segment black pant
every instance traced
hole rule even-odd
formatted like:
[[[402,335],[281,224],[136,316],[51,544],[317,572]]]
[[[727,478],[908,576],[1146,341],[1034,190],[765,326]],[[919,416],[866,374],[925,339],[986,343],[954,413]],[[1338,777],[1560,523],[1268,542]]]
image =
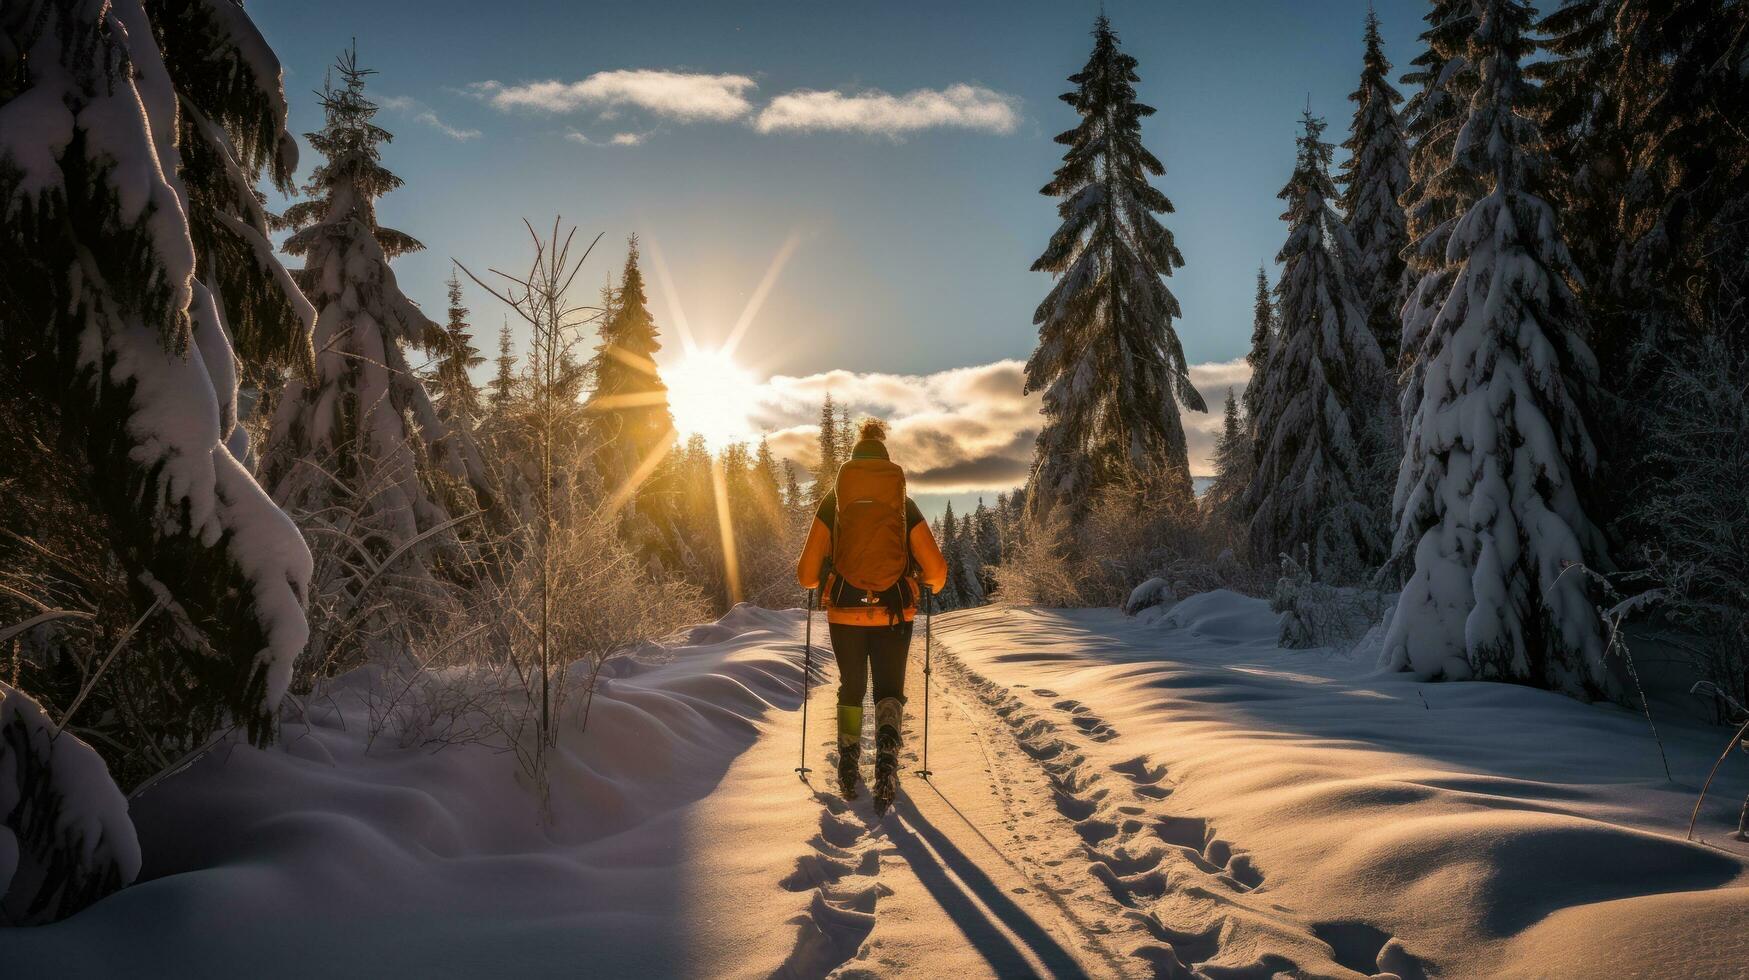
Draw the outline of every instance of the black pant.
[[[896,626],[862,626],[829,623],[829,633],[840,677],[838,705],[857,707],[863,705],[867,691],[869,674],[872,668],[875,703],[887,698],[897,698],[904,703],[904,678],[912,629],[910,621]]]

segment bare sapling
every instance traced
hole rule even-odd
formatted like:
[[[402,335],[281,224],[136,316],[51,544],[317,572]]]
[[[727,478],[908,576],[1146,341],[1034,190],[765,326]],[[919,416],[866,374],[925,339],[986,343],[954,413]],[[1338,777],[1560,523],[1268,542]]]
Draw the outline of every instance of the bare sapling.
[[[555,485],[555,442],[577,413],[577,402],[566,377],[585,327],[601,318],[602,307],[573,303],[568,297],[577,276],[601,236],[597,235],[574,261],[571,255],[577,228],[573,227],[561,236],[560,219],[556,217],[551,231],[544,239],[525,218],[534,253],[527,272],[520,276],[489,268],[487,272],[499,281],[490,285],[458,261],[457,265],[471,280],[518,314],[531,328],[530,434],[534,439],[538,469],[535,491],[539,530],[535,548],[539,572],[536,646],[539,672],[538,770],[544,786],[545,752],[554,742],[553,728],[551,631],[553,588],[552,542],[556,532]]]

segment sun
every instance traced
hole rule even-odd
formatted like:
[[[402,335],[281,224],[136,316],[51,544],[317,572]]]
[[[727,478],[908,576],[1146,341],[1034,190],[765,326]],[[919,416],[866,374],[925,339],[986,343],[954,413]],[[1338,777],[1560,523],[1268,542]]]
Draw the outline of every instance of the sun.
[[[750,419],[757,400],[757,384],[752,375],[722,350],[694,349],[678,363],[662,371],[668,390],[668,397],[676,429],[682,440],[693,434],[701,435],[714,453],[736,442],[750,440],[755,436]]]

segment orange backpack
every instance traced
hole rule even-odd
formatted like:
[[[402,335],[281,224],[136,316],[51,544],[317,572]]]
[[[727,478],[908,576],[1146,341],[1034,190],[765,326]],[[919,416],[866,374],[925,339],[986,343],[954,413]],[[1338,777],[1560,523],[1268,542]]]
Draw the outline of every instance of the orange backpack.
[[[911,561],[908,538],[905,474],[899,466],[886,459],[855,458],[842,465],[836,479],[836,512],[833,531],[832,570],[842,583],[864,594],[856,600],[870,605],[879,604],[902,610],[910,599],[899,586]],[[844,605],[839,596],[832,597],[835,605]]]

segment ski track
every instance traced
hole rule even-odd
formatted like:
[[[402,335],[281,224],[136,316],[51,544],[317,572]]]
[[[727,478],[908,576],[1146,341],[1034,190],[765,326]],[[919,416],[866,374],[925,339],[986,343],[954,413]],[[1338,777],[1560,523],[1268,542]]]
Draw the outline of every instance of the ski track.
[[[1269,946],[1268,933],[1310,932],[1280,945],[1285,949],[1303,948],[1307,941],[1329,948],[1335,965],[1364,976],[1423,980],[1423,966],[1388,934],[1360,922],[1301,923],[1291,911],[1268,901],[1265,875],[1243,848],[1220,836],[1207,819],[1173,811],[1168,802],[1174,791],[1167,767],[1140,755],[1102,766],[1089,760],[1089,746],[1112,742],[1122,735],[1087,705],[1048,688],[1006,687],[973,671],[938,642],[934,651],[951,683],[964,687],[1005,726],[1017,747],[1044,773],[1050,787],[1050,803],[1081,839],[1087,878],[1099,885],[1129,923],[1130,954],[1138,976],[1203,980],[1266,980],[1285,970],[1303,976],[1300,965],[1287,956],[1263,952],[1239,967],[1214,963],[1237,932],[1263,933],[1245,947]],[[1184,898],[1204,912],[1196,928],[1175,928],[1163,907],[1170,896],[1174,910],[1184,909]],[[1031,703],[1015,691],[1026,691],[1043,703]],[[1065,894],[1079,890],[1071,882]]]

